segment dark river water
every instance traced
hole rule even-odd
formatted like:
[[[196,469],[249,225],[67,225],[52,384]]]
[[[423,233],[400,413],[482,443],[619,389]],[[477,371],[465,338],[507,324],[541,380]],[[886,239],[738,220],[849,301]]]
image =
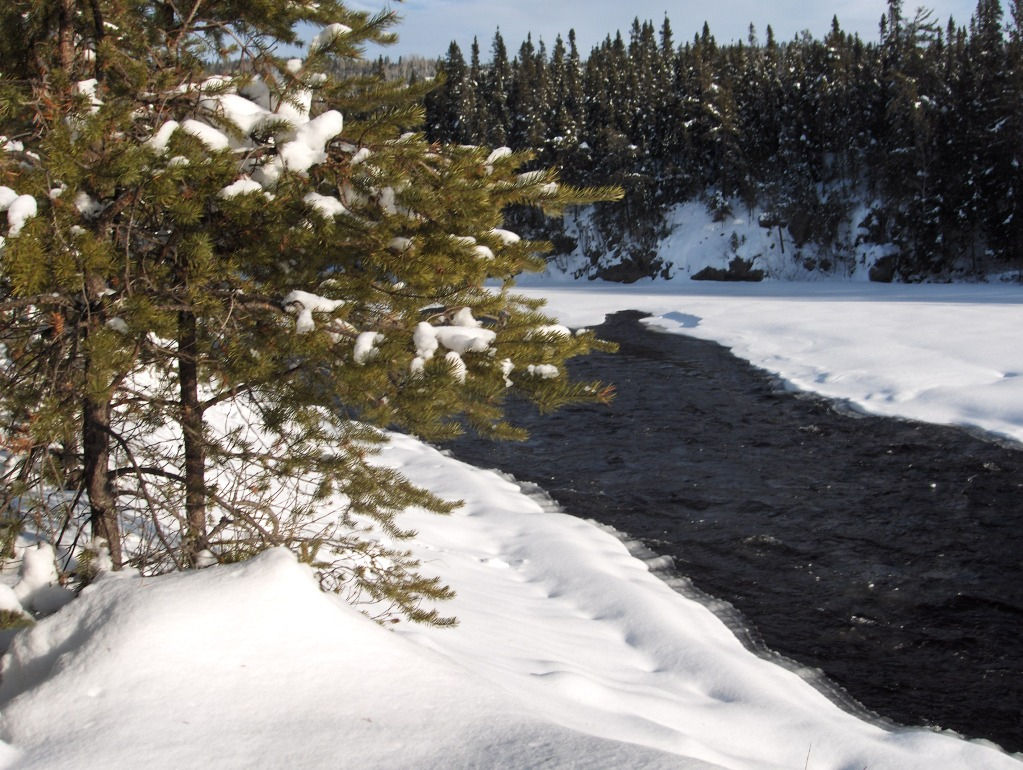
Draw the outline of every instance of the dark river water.
[[[935,726],[994,741],[1009,751],[1023,751],[1023,452],[952,428],[852,414],[818,397],[788,393],[771,378],[712,342],[646,331],[635,311],[611,316],[597,333],[621,345],[618,355],[594,354],[572,364],[575,377],[615,382],[619,394],[611,406],[572,407],[540,418],[525,408],[513,408],[514,421],[531,429],[529,442],[496,444],[466,438],[447,446],[457,457],[480,466],[498,468],[543,487],[569,513],[606,523],[674,559],[677,570],[704,592],[733,604],[761,643],[796,662],[818,668],[865,707],[900,724]]]

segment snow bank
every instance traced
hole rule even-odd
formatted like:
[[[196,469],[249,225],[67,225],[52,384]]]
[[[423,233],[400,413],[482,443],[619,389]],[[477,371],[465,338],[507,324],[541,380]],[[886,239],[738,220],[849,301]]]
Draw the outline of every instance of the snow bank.
[[[449,519],[414,515],[404,521],[417,530],[416,555],[452,585],[458,595],[446,608],[462,622],[455,631],[402,626],[399,631],[442,653],[553,722],[595,735],[659,749],[724,768],[921,768],[1019,768],[1018,762],[992,749],[921,729],[888,731],[842,711],[796,673],[751,654],[709,609],[675,592],[632,555],[618,537],[590,523],[557,512],[542,498],[524,496],[521,488],[498,474],[473,469],[397,435],[388,451],[388,462],[400,465],[413,481],[428,485],[443,496],[464,498],[467,506]],[[580,756],[575,767],[611,767]]]
[[[200,767],[237,768],[412,767],[418,768],[489,767],[497,757],[510,766],[531,767],[543,761],[559,767],[571,766],[581,755],[604,767],[702,767],[650,749],[585,735],[530,715],[527,708],[445,658],[373,623],[337,598],[320,592],[310,571],[286,551],[275,550],[243,564],[144,580],[137,577],[108,577],[91,587],[70,608],[20,636],[5,663],[0,698],[6,703],[0,725],[4,739],[18,748],[0,750],[1,766],[23,768]]]
[[[794,389],[816,392],[870,413],[975,428],[1023,443],[1023,351],[1017,331],[1023,327],[1023,288],[1017,284],[987,285],[902,285],[824,282],[804,283],[718,284],[684,281],[666,282],[645,281],[629,287],[607,284],[534,286],[523,293],[548,299],[550,311],[569,326],[599,325],[607,313],[630,308],[651,313],[651,328],[717,341],[737,355],[784,379]]]

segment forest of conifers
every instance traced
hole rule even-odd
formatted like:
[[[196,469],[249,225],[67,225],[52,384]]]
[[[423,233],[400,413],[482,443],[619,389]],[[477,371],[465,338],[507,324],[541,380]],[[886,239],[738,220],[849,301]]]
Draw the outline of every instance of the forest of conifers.
[[[901,0],[890,0],[875,42],[843,31],[837,18],[822,41],[807,33],[779,42],[769,26],[761,39],[751,24],[747,41],[719,45],[708,28],[679,44],[666,16],[660,26],[635,20],[627,38],[609,36],[583,58],[572,32],[551,47],[528,38],[511,58],[498,31],[485,64],[475,41],[467,59],[454,42],[439,65],[445,80],[427,101],[427,131],[436,140],[535,149],[540,166],[559,166],[565,181],[575,184],[623,186],[627,196],[619,203],[599,205],[592,217],[607,249],[616,249],[635,274],[656,274],[660,268],[652,249],[664,232],[663,212],[673,204],[700,198],[726,216],[733,208],[786,229],[797,245],[816,244],[837,261],[853,259],[864,244],[887,246],[892,275],[903,280],[942,279],[1020,267],[1023,259],[1023,0],[980,0],[971,20],[938,22],[927,9],[905,14]],[[538,228],[564,251],[574,246],[555,223],[535,221],[528,212],[519,212],[519,226]]]

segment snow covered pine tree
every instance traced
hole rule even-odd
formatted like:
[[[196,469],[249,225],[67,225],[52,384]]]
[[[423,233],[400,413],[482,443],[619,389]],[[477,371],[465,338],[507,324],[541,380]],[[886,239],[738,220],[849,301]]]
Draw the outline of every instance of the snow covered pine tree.
[[[240,559],[269,547],[287,545],[316,567],[324,586],[418,621],[443,621],[421,602],[449,594],[437,578],[424,577],[402,547],[396,514],[412,504],[442,513],[455,508],[372,461],[386,426],[436,440],[467,428],[501,439],[520,435],[501,415],[509,393],[522,393],[542,409],[610,396],[603,384],[570,382],[562,363],[598,344],[590,334],[571,334],[508,289],[515,274],[542,267],[541,245],[500,229],[504,206],[529,203],[550,210],[618,195],[614,189],[580,190],[561,185],[552,171],[517,172],[530,156],[501,149],[429,144],[420,133],[422,89],[401,83],[335,76],[337,60],[359,56],[365,43],[391,40],[395,14],[352,12],[338,2],[8,0],[0,13],[0,202],[7,219],[0,243],[0,386],[7,532],[30,521],[54,541],[87,580],[89,564],[130,565],[151,573]],[[276,52],[297,42],[299,25],[315,32],[304,59],[283,59]]]

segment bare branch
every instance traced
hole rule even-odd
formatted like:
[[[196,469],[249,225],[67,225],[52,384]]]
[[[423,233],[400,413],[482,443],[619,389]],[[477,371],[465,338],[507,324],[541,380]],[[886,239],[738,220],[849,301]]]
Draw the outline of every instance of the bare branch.
[[[181,483],[184,481],[183,477],[177,474],[169,472],[164,469],[151,466],[133,466],[131,467],[123,467],[109,470],[108,475],[112,480],[126,476],[133,475],[138,476],[147,475],[161,477]],[[126,451],[130,455],[131,453]]]

